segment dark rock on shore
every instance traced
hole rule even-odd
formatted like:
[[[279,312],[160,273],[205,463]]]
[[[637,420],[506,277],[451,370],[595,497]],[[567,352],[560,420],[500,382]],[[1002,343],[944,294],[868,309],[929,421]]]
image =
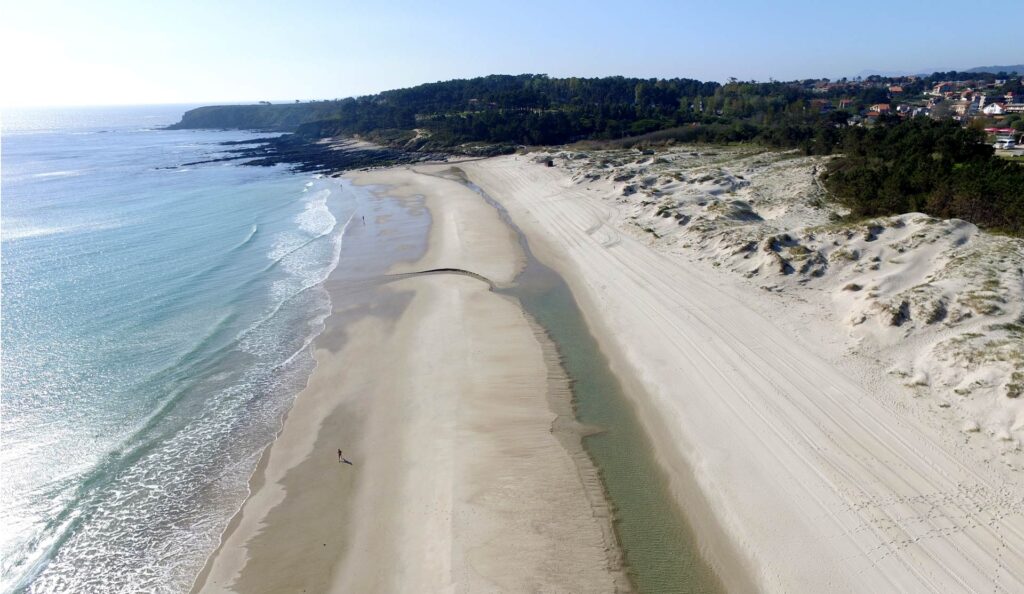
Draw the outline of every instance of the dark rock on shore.
[[[217,162],[241,160],[243,165],[260,166],[289,165],[294,171],[336,174],[349,170],[371,167],[383,167],[427,161],[447,160],[447,154],[415,152],[347,140],[311,140],[290,134],[282,136],[240,141],[223,142],[222,146],[238,147],[227,149],[228,156],[183,164],[183,166]]]

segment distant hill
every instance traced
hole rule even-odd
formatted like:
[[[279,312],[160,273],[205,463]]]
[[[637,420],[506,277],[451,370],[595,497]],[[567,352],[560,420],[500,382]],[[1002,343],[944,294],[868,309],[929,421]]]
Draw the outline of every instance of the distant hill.
[[[1006,65],[984,66],[965,69],[943,68],[921,69],[917,71],[907,70],[882,70],[866,69],[861,71],[856,75],[864,78],[871,76],[894,77],[913,76],[926,76],[936,72],[947,72],[954,71],[974,73],[990,73],[995,74],[1001,72],[1024,74],[1024,64],[1019,64],[1015,65]]]
[[[893,70],[884,70],[866,69],[857,73],[855,77],[867,78],[871,76],[892,77],[908,76],[914,74],[913,72],[904,70],[903,71]]]
[[[292,132],[304,139],[357,136],[392,148],[432,152],[475,143],[501,146],[512,151],[516,145],[550,145],[586,141],[616,141],[628,138],[682,142],[711,141],[734,142],[755,141],[778,147],[803,147],[807,152],[834,145],[835,127],[846,123],[849,117],[816,102],[846,100],[852,114],[891,99],[885,87],[850,81],[816,89],[815,80],[755,82],[733,80],[727,84],[689,79],[644,79],[618,76],[599,78],[559,78],[536,74],[490,76],[437,82],[341,100],[273,104],[210,106],[189,110],[173,128],[231,128]],[[940,80],[993,79],[995,75],[949,71],[921,76],[918,80],[899,82],[907,95],[920,94]],[[1021,92],[1024,88],[1016,80],[1003,91]]]
[[[1024,233],[1024,167],[995,156],[982,131],[950,119],[878,117],[872,128],[850,125],[851,116],[890,99],[886,86],[849,81],[824,86],[814,80],[758,83],[733,80],[725,84],[688,79],[590,78],[554,78],[533,73],[448,80],[335,101],[203,107],[187,111],[173,128],[244,128],[294,132],[225,158],[243,158],[256,165],[297,162],[303,171],[327,171],[376,165],[415,162],[430,153],[487,155],[514,152],[518,146],[556,145],[582,142],[585,147],[643,148],[651,146],[702,142],[755,144],[770,148],[797,149],[805,155],[845,153],[828,166],[830,192],[849,203],[854,213],[866,216],[919,211],[946,218],[955,217],[1020,235]],[[918,95],[941,80],[993,80],[994,74],[939,72],[899,83],[907,95]],[[340,137],[364,139],[385,147],[362,155],[336,150]],[[1024,92],[1021,82],[1015,79],[999,86],[1000,91]],[[851,111],[827,109],[832,101],[846,100]]]
[[[170,129],[245,129],[290,132],[302,124],[334,117],[336,110],[341,103],[337,101],[323,101],[319,102],[246,105],[217,105],[201,107],[187,111],[179,122],[168,127]]]
[[[977,67],[966,70],[966,72],[981,72],[994,73],[1004,72],[1011,73],[1015,72],[1020,74],[1024,74],[1024,64],[1019,64],[1015,65],[995,66],[987,66]]]

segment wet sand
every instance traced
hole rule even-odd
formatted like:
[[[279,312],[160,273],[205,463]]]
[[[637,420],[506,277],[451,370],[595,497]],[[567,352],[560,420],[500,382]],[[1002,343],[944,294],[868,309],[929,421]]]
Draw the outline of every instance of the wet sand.
[[[404,201],[403,214],[368,212],[375,236],[346,238],[342,259],[328,283],[335,309],[314,344],[317,367],[250,481],[251,492],[197,581],[195,591],[277,592],[432,591],[511,591],[612,592],[629,588],[608,539],[608,518],[597,515],[576,461],[551,428],[555,421],[549,359],[542,338],[514,300],[491,291],[488,283],[462,274],[442,274],[382,278],[382,274],[448,267],[470,271],[500,285],[513,281],[523,260],[513,235],[488,204],[456,182],[394,168],[355,177],[357,184],[381,184],[381,202]],[[388,271],[380,270],[382,246],[416,245],[409,221],[431,222],[426,252],[414,262],[395,263]],[[339,447],[354,465],[338,463]],[[347,261],[354,249],[362,254]]]

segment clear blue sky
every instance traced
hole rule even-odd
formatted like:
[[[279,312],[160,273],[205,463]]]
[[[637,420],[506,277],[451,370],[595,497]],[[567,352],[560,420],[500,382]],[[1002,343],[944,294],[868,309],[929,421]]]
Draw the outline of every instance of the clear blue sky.
[[[966,4],[949,0],[908,0],[877,3],[797,0],[728,0],[616,2],[601,1],[435,2],[316,0],[276,1],[92,1],[0,0],[0,105],[60,105],[250,101],[345,97],[432,81],[496,73],[546,73],[550,75],[672,77],[723,80],[731,76],[757,80],[854,76],[866,69],[913,71],[1024,62],[1024,45],[1010,41],[1024,22],[1024,0]]]

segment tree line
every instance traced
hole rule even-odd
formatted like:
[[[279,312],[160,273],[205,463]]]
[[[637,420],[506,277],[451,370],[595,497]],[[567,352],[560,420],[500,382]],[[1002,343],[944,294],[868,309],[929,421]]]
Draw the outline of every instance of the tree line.
[[[883,78],[868,86],[841,81],[824,93],[808,84],[730,81],[725,84],[684,79],[652,80],[619,77],[554,79],[542,75],[496,76],[429,84],[344,102],[334,119],[300,126],[300,133],[318,137],[340,134],[362,134],[395,144],[413,142],[413,148],[442,148],[468,142],[514,145],[552,145],[584,140],[616,140],[618,145],[706,142],[752,142],[775,148],[796,149],[807,155],[839,155],[830,161],[825,176],[826,188],[860,217],[919,211],[945,218],[958,217],[985,227],[1024,236],[1024,167],[996,157],[982,131],[947,120],[882,116],[870,127],[851,125],[852,111],[818,109],[814,102],[830,95],[854,97],[855,105],[889,101]],[[907,86],[928,89],[937,81],[993,78],[997,75],[947,72],[911,81]],[[414,128],[427,133],[412,135]]]
[[[887,120],[872,128],[851,127],[844,131],[835,148],[842,156],[831,161],[824,177],[826,187],[834,197],[850,207],[854,216],[873,216],[921,211],[942,218],[958,218],[970,221],[982,227],[1024,236],[1024,166],[994,156],[992,147],[984,143],[984,133],[974,128],[961,126],[956,122],[916,118],[904,121]]]
[[[880,117],[871,128],[850,124],[855,112],[874,103],[889,102],[889,83],[899,83],[906,94],[923,92],[939,81],[1009,79],[1001,90],[1022,90],[1020,80],[1000,74],[947,72],[916,79],[871,77],[865,80],[762,82],[729,81],[723,84],[690,79],[592,78],[553,78],[542,74],[498,75],[425,84],[356,98],[296,104],[206,107],[188,112],[178,127],[245,127],[294,131],[297,138],[316,139],[339,135],[359,135],[392,147],[423,151],[445,151],[471,143],[488,144],[490,152],[509,152],[519,145],[554,145],[583,141],[610,141],[620,145],[684,142],[751,142],[774,148],[798,149],[806,155],[842,155],[830,161],[826,183],[835,196],[849,204],[855,214],[869,216],[917,210],[944,217],[959,217],[989,227],[1024,235],[1024,168],[995,157],[982,132],[948,121]],[[823,102],[841,97],[853,101],[849,112]]]

